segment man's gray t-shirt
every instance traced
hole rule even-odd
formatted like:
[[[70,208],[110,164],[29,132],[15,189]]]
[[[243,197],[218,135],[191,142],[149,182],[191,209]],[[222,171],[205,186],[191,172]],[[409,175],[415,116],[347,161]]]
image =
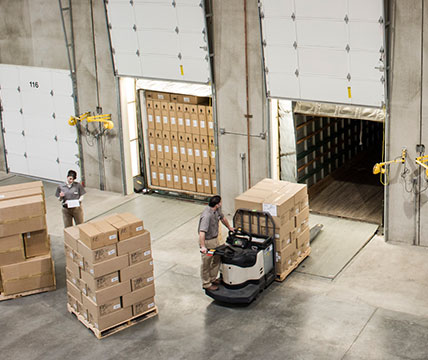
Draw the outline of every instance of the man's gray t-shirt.
[[[63,184],[58,186],[56,192],[56,197],[60,197],[60,192],[64,192],[64,196],[62,200],[63,204],[65,204],[67,200],[78,200],[81,196],[85,194],[86,192],[82,185],[81,184],[77,182],[73,182],[71,186],[67,184]]]
[[[224,218],[224,216],[220,208],[214,211],[209,206],[204,209],[201,215],[198,227],[198,235],[200,231],[205,232],[205,239],[208,240],[218,237],[218,221]]]

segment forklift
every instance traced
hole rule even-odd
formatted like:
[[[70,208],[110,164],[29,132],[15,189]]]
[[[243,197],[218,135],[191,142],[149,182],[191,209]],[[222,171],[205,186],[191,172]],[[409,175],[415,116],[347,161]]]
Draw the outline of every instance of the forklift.
[[[229,231],[226,243],[208,251],[209,256],[221,256],[220,274],[221,282],[216,290],[205,289],[206,295],[221,303],[228,304],[237,304],[248,305],[266,288],[275,280],[275,223],[270,213],[243,209],[239,209],[234,213],[233,222],[235,231]],[[310,237],[311,241],[318,235],[322,228],[322,224],[317,224],[310,231]]]

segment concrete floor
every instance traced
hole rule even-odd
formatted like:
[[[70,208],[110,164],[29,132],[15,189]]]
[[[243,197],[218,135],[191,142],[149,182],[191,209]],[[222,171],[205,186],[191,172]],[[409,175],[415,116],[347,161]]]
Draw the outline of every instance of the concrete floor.
[[[65,265],[59,204],[53,195],[56,185],[47,183],[45,187],[49,227],[57,276],[57,291],[36,295],[0,303],[0,359],[7,359],[186,359],[428,359],[428,254],[427,249],[384,242],[382,237],[375,236],[333,280],[294,271],[282,284],[276,282],[248,307],[222,307],[211,301],[202,291],[199,276],[199,257],[196,229],[202,205],[149,195],[134,195],[126,197],[116,194],[89,189],[84,201],[85,214],[87,219],[111,212],[131,211],[144,220],[145,227],[151,232],[155,269],[156,301],[159,311],[158,316],[105,339],[98,340],[66,310]],[[24,181],[24,178],[0,174],[0,185]]]

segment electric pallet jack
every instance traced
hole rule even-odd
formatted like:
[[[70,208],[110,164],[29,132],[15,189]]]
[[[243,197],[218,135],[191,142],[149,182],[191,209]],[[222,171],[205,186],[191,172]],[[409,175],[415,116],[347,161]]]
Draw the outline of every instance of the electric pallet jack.
[[[214,249],[209,249],[208,254],[212,256],[216,255],[221,256],[220,274],[221,282],[216,290],[205,290],[206,294],[218,302],[233,304],[249,304],[266,288],[275,280],[275,224],[270,213],[242,209],[238,209],[235,213],[233,218],[234,232],[229,231],[226,243]],[[313,241],[323,228],[323,224],[316,224],[310,231],[310,241]]]
[[[209,249],[208,254],[212,256],[216,255],[221,256],[221,264],[220,268],[221,278],[221,283],[218,289],[214,291],[206,289],[206,294],[215,300],[223,303],[240,304],[249,304],[257,297],[259,293],[269,286],[275,279],[275,269],[274,265],[275,249],[274,239],[275,233],[275,224],[271,215],[266,212],[253,211],[242,209],[238,209],[235,213],[233,218],[234,232],[229,231],[226,243],[214,249]]]

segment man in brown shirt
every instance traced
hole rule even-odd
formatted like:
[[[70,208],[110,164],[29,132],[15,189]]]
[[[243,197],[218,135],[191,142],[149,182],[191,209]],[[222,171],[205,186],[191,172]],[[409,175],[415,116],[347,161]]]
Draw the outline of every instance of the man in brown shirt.
[[[211,197],[209,202],[209,206],[205,208],[201,215],[198,227],[199,241],[202,262],[201,267],[202,288],[213,291],[218,289],[219,280],[217,278],[220,262],[220,256],[208,256],[207,253],[208,249],[214,249],[219,245],[218,241],[219,221],[221,221],[230,231],[234,231],[233,227],[231,227],[227,219],[226,219],[221,211],[221,196],[216,195]]]

